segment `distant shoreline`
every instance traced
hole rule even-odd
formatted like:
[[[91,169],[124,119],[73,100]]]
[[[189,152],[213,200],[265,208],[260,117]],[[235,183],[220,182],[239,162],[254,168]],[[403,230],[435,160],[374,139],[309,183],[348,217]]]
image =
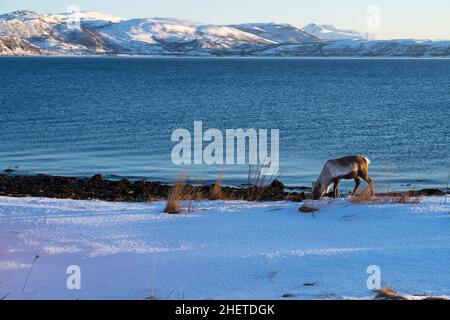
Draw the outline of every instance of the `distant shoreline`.
[[[417,57],[411,56],[369,56],[365,57],[353,56],[241,56],[237,55],[223,56],[209,56],[169,55],[131,55],[119,54],[115,55],[113,54],[91,55],[0,55],[0,58],[68,58],[68,59],[72,58],[81,59],[85,58],[92,59],[100,59],[104,58],[109,59],[113,59],[117,58],[122,59],[181,59],[204,60],[210,59],[217,60],[450,60],[450,56],[435,57],[421,56]]]
[[[319,24],[312,22],[302,26],[279,22],[235,22],[230,24],[194,22],[190,20],[167,17],[133,17],[123,18],[93,11],[77,11],[62,13],[39,13],[27,9],[10,12],[0,15],[3,33],[0,37],[0,49],[2,54],[21,55],[117,55],[123,56],[140,55],[144,56],[221,57],[304,57],[333,58],[360,57],[364,58],[381,57],[431,58],[438,57],[450,58],[450,42],[445,34],[422,34],[412,33],[384,35],[371,33],[375,30],[370,28],[363,32],[346,28],[342,29],[329,24]]]

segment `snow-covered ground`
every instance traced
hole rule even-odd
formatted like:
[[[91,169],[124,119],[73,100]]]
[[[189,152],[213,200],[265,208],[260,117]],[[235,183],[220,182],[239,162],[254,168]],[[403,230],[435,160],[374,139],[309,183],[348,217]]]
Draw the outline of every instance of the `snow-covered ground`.
[[[298,212],[298,203],[199,202],[194,204],[194,212],[173,216],[162,213],[164,202],[141,204],[62,200],[39,198],[16,198],[0,197],[0,298],[11,299],[144,299],[154,294],[159,299],[283,299],[283,295],[293,295],[293,299],[327,299],[372,298],[375,294],[367,288],[367,268],[372,265],[380,266],[382,286],[395,288],[400,294],[450,296],[450,198],[440,197],[425,198],[420,205],[385,204],[357,205],[345,199],[333,201],[325,200],[320,203],[321,210],[313,215]],[[81,290],[69,290],[66,286],[66,268],[71,265],[78,265],[81,271]],[[37,258],[23,293],[22,289],[36,254]]]

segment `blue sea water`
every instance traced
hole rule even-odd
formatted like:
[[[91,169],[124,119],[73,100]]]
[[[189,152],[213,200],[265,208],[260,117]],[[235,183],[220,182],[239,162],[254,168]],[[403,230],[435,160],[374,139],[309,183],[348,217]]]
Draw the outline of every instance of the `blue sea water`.
[[[193,121],[203,121],[204,128],[226,129],[231,128],[280,129],[280,180],[291,186],[309,185],[318,176],[325,160],[353,154],[364,154],[372,160],[371,173],[378,188],[405,189],[446,186],[450,169],[450,60],[328,59],[310,59],[108,58],[0,58],[0,169],[17,167],[19,174],[47,173],[56,175],[89,176],[99,172],[109,177],[147,178],[153,180],[172,181],[184,170],[192,180],[211,181],[223,169],[225,183],[236,184],[247,182],[248,166],[201,166],[179,167],[172,164],[170,156],[172,148],[171,133],[178,128],[193,130]]]

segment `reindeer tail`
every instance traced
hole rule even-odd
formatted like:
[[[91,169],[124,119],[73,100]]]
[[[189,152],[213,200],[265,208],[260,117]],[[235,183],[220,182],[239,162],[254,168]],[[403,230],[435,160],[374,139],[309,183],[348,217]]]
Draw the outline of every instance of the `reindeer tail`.
[[[367,161],[367,165],[370,165],[372,163],[370,159],[366,157],[363,156],[362,158],[365,159],[366,163]]]

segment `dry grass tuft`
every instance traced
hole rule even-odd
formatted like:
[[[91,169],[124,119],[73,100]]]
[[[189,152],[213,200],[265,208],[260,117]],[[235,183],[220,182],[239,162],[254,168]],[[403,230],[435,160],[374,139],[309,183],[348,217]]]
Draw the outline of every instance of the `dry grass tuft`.
[[[206,197],[205,193],[198,188],[192,188],[192,195],[191,200],[200,201],[206,200],[205,199]]]
[[[166,206],[164,210],[165,213],[172,214],[178,214],[182,212],[181,205],[182,195],[184,192],[185,187],[185,183],[181,182],[182,181],[177,181],[176,183],[171,189],[168,195],[167,200]]]
[[[184,193],[182,197],[183,200],[187,200],[188,201],[187,210],[188,212],[192,212],[194,211],[194,207],[193,205],[194,201],[198,202],[204,200],[206,197],[205,193],[202,190],[202,189],[197,186],[193,185],[187,185]],[[200,185],[201,181],[199,181],[195,184]]]
[[[372,187],[371,186],[367,186],[363,191],[354,195],[351,199],[354,203],[361,204],[372,202],[376,199],[373,195],[374,195],[374,191]]]
[[[394,290],[391,288],[382,288],[384,289],[377,290],[376,293],[375,299],[394,300],[407,300],[406,298],[400,295]]]
[[[407,194],[404,194],[399,197],[392,197],[391,199],[391,203],[395,203],[409,205],[420,204],[422,201],[422,197],[420,196],[415,196],[409,193],[405,193]]]
[[[186,209],[187,212],[194,212],[193,201],[200,201],[206,198],[205,196],[201,189],[201,188],[191,185],[187,183],[188,179],[186,174],[182,174],[177,180],[174,186],[170,190],[167,199],[166,208],[165,206],[164,212],[170,214],[178,214],[183,211],[182,204],[183,201],[188,201]]]
[[[360,193],[354,195],[351,199],[354,203],[361,204],[398,204],[411,205],[420,204],[423,198],[422,196],[418,196],[412,192],[407,192],[403,194],[396,194],[390,193],[379,196],[373,196],[372,190],[369,185]]]
[[[278,178],[278,177],[271,175],[267,174],[269,167],[262,165],[264,164],[260,164],[255,166],[251,164],[249,167],[247,187],[248,197],[247,201],[252,201],[256,202],[260,201],[263,194],[267,187],[270,183]]]
[[[189,189],[193,189],[187,186],[187,175],[182,174],[177,180],[174,186],[170,190],[167,199],[166,208],[165,206],[164,212],[170,214],[179,214],[182,210],[181,201],[186,198],[187,194],[189,197]]]
[[[375,299],[378,300],[431,300],[449,300],[445,297],[433,296],[426,297],[417,295],[413,295],[412,298],[403,296],[398,294],[396,291],[391,288],[382,288],[384,289],[376,290],[376,294]]]
[[[211,200],[223,200],[225,197],[223,193],[221,185],[223,176],[223,172],[219,174],[214,184],[210,190],[208,199],[209,198]]]

